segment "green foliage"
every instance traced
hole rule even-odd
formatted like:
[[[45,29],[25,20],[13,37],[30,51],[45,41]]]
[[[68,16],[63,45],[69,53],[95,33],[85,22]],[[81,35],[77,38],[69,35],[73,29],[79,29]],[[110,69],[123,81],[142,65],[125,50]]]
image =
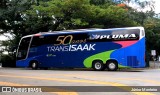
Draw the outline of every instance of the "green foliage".
[[[8,40],[6,41],[0,41],[0,63],[2,63],[4,67],[5,66],[11,66],[11,67],[15,66],[15,50],[14,52],[15,45],[14,47],[15,43],[14,42],[16,41],[12,40]],[[4,54],[4,52],[6,53],[8,54]]]
[[[35,5],[29,10],[26,11],[27,17],[28,15],[28,20],[26,21],[34,21],[38,22],[39,27],[43,27],[43,26],[49,30],[57,30],[68,29],[87,28],[91,28],[97,26],[101,28],[118,27],[130,26],[134,26],[138,24],[134,21],[128,18],[128,15],[126,10],[115,5],[116,4],[112,5],[111,2],[112,1],[103,3],[99,7],[99,3],[98,5],[90,3],[90,1],[88,0],[67,0],[63,1],[59,0],[52,0],[48,2],[40,2],[40,4],[39,6],[35,6]],[[48,18],[44,20],[43,21],[44,18]],[[95,1],[93,2],[97,2],[99,1]],[[34,29],[36,26],[34,27],[33,25]],[[46,26],[44,25],[47,24]],[[123,20],[123,24],[122,22]],[[48,25],[48,29],[47,27]]]
[[[1,58],[3,60],[0,60],[1,62],[0,63],[2,63],[2,66],[5,67],[15,67],[16,63],[15,65],[15,58],[11,55],[2,55]]]
[[[150,52],[150,50],[156,50],[159,55],[160,53],[160,44],[159,46],[160,42],[160,19],[154,18],[149,18],[145,21],[144,26],[146,30],[146,43],[147,51]]]

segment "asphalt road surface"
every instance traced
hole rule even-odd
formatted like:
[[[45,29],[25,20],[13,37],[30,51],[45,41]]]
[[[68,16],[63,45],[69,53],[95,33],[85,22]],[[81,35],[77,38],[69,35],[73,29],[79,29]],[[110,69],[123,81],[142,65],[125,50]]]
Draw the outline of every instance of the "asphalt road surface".
[[[143,69],[125,70],[121,70],[113,72],[105,71],[95,71],[87,69],[62,69],[40,70],[34,70],[27,68],[0,68],[0,87],[0,91],[4,90],[2,91],[4,92],[0,92],[0,95],[53,95],[160,95],[160,69]],[[138,87],[133,87],[133,86],[137,86]],[[147,87],[151,87],[151,88],[147,88]],[[8,87],[10,88],[5,88]],[[15,88],[18,87],[20,88]]]

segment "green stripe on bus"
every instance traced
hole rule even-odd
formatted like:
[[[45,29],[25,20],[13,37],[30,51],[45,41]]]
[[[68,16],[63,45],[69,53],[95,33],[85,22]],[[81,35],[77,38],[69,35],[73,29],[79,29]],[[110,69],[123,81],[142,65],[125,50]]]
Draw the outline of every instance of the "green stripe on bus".
[[[119,69],[124,68],[132,68],[128,66],[125,66],[118,64],[118,68],[121,68]]]
[[[110,51],[99,53],[91,56],[85,59],[84,62],[83,62],[85,67],[87,68],[91,68],[92,66],[92,62],[95,60],[102,60],[104,64],[105,63],[106,63],[107,60],[110,59],[110,54],[115,50],[110,50]]]

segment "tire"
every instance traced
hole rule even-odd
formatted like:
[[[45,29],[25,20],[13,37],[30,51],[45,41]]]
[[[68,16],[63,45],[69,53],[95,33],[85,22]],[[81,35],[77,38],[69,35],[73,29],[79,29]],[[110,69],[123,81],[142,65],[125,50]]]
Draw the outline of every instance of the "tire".
[[[109,72],[110,71],[116,71],[118,68],[118,63],[115,61],[108,61],[106,65],[106,66]]]
[[[31,67],[33,70],[37,70],[38,68],[38,62],[37,61],[33,61],[32,63],[31,61]]]
[[[93,61],[93,66],[92,64],[93,69],[97,71],[101,71],[105,69],[105,66],[102,61],[98,60],[97,61]]]

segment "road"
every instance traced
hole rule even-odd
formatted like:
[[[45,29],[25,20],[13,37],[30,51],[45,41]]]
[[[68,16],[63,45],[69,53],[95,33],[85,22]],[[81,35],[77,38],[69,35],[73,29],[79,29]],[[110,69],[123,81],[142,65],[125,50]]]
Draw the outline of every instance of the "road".
[[[160,95],[160,92],[142,92],[126,91],[129,90],[125,88],[121,88],[121,86],[128,86],[129,89],[130,87],[131,86],[160,86],[160,69],[144,69],[136,70],[138,69],[130,70],[121,70],[113,72],[105,71],[95,71],[87,69],[61,69],[41,70],[32,70],[28,68],[0,68],[0,85],[3,86],[22,86],[20,87],[27,86],[50,86],[47,88],[48,87],[44,88],[47,89],[50,87],[53,87],[52,90],[55,89],[55,92],[29,92],[33,95],[84,95],[117,95],[115,94],[124,95]],[[58,86],[68,86],[74,88],[73,86],[79,86],[87,90],[93,89],[93,91],[91,92],[82,92],[84,91],[77,92],[72,90],[64,89],[56,90],[60,88],[55,88]],[[0,95],[28,95],[29,93],[15,92],[0,92]],[[98,88],[95,88],[97,87],[101,87],[104,86],[108,86],[112,89],[109,91],[98,91]],[[120,88],[120,89],[125,92],[113,92],[111,91],[115,88],[112,87]],[[88,88],[84,86],[89,86],[92,88]],[[63,91],[67,91],[68,92],[63,92]],[[94,88],[93,86],[97,86]]]

